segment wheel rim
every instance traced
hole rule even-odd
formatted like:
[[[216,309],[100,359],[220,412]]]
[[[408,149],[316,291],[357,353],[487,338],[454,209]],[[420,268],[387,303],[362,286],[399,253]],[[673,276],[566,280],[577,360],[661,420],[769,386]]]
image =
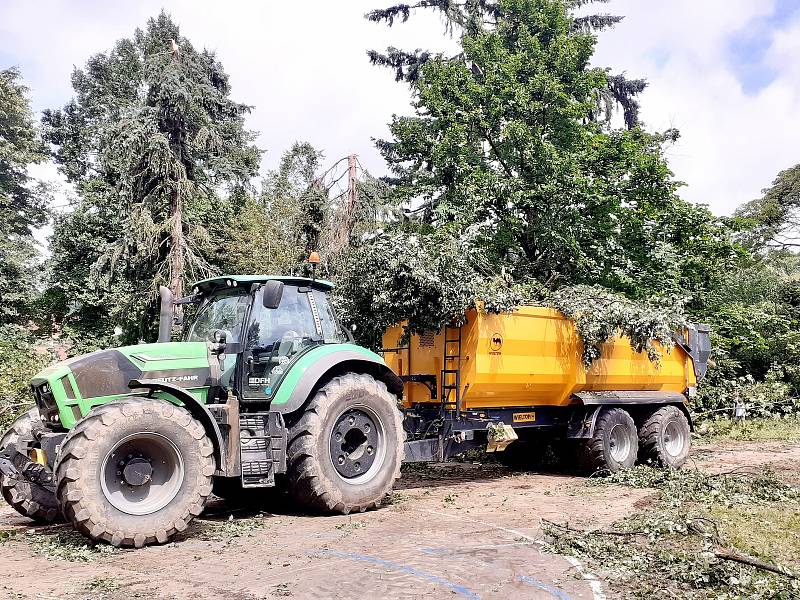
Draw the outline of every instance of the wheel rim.
[[[101,486],[106,499],[116,508],[122,512],[133,515],[144,515],[154,513],[168,505],[178,493],[184,480],[184,463],[180,452],[173,442],[160,434],[149,432],[140,432],[128,436],[119,441],[106,455],[101,466]]]
[[[631,449],[631,441],[626,427],[621,424],[615,424],[612,428],[609,437],[609,443],[611,458],[618,463],[624,462],[629,456]]]
[[[356,485],[363,484],[373,479],[382,468],[386,455],[385,430],[382,420],[373,410],[364,405],[350,406],[338,416],[331,430],[329,447],[331,463],[340,478],[347,483]]]
[[[668,422],[664,428],[663,439],[664,450],[671,456],[678,456],[683,452],[686,442],[686,438],[685,431],[681,428],[677,422],[673,420]]]

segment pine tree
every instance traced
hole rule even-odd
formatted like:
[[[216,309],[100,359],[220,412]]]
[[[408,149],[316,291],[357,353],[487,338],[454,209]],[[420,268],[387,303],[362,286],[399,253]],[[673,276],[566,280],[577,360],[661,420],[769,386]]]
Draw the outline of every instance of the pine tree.
[[[43,120],[48,141],[56,146],[55,158],[63,173],[76,185],[80,196],[79,210],[56,223],[54,246],[70,246],[69,233],[77,224],[92,227],[81,257],[69,252],[56,253],[51,273],[61,311],[67,311],[71,302],[81,297],[77,311],[100,311],[113,320],[124,319],[128,339],[146,335],[148,328],[145,312],[152,309],[157,285],[167,284],[177,296],[183,295],[186,280],[211,274],[217,242],[213,240],[232,210],[226,194],[248,185],[258,168],[261,153],[253,144],[254,134],[244,128],[244,118],[251,108],[231,100],[228,77],[212,52],[196,50],[164,12],[131,38],[120,40],[111,51],[91,57],[84,69],[76,69],[71,80],[77,96],[61,110],[46,111]]]

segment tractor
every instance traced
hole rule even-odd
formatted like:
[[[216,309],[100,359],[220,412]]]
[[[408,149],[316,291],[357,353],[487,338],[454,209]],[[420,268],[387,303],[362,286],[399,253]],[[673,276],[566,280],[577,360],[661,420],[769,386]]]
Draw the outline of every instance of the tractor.
[[[166,287],[161,287],[161,316],[158,342],[97,351],[52,365],[32,378],[36,406],[19,417],[0,440],[1,485],[3,498],[20,513],[43,524],[63,517],[87,537],[120,546],[138,547],[171,539],[201,513],[212,492],[224,497],[252,489],[284,485],[299,505],[310,511],[345,514],[374,508],[384,499],[401,470],[404,436],[398,401],[404,384],[386,365],[381,356],[353,343],[352,333],[341,325],[330,303],[331,283],[313,278],[261,276],[220,276],[195,283],[190,296],[176,299]],[[171,341],[175,313],[190,305],[197,307],[183,328],[182,341]]]

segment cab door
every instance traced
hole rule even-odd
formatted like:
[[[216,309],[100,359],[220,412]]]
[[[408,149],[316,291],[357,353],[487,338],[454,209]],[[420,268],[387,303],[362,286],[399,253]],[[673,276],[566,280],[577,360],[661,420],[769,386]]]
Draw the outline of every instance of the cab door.
[[[321,325],[314,313],[307,289],[294,285],[285,285],[278,308],[268,308],[263,305],[263,288],[256,292],[250,318],[243,337],[243,348],[240,372],[240,397],[243,402],[267,402],[271,399],[284,375],[290,369],[295,358],[311,347],[324,343]]]

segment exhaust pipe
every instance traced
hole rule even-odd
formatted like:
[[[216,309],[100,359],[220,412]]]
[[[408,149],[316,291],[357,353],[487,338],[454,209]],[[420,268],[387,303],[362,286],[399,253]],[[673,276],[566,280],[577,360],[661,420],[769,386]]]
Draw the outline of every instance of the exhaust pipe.
[[[160,304],[160,313],[159,326],[158,343],[165,343],[170,342],[171,336],[171,331],[173,323],[174,309],[174,299],[173,294],[169,288],[165,286],[159,286]]]

